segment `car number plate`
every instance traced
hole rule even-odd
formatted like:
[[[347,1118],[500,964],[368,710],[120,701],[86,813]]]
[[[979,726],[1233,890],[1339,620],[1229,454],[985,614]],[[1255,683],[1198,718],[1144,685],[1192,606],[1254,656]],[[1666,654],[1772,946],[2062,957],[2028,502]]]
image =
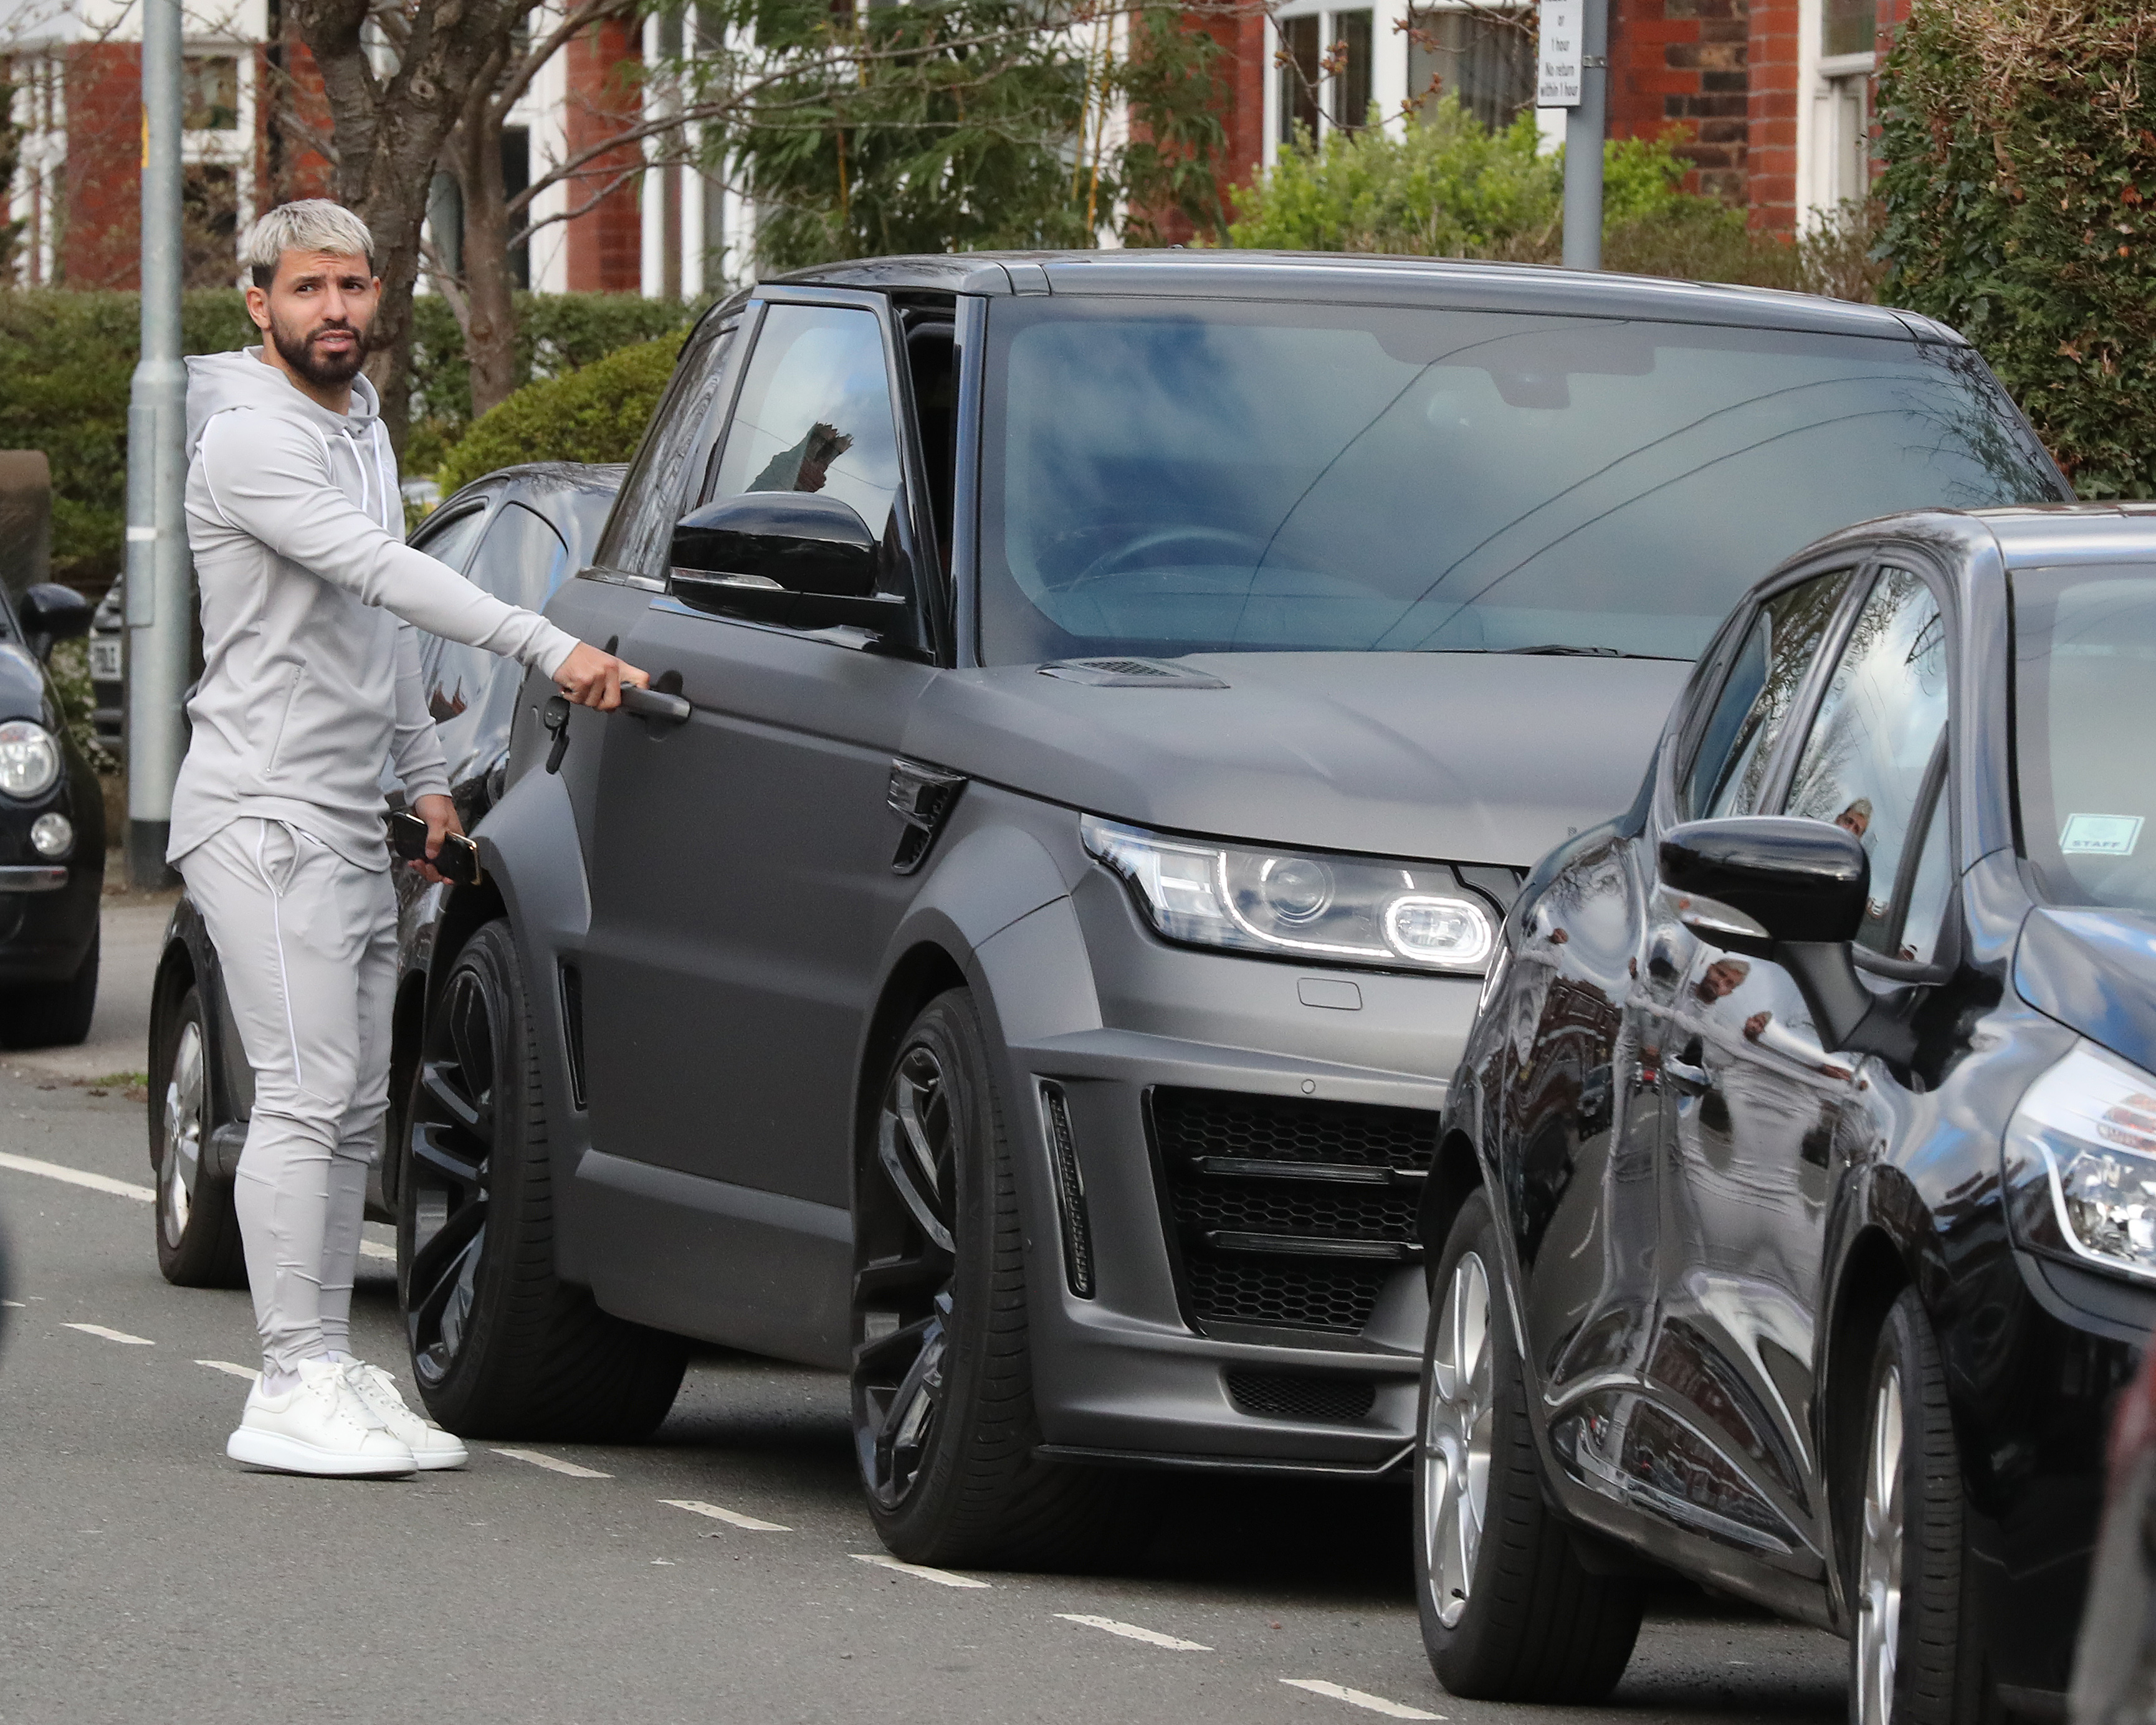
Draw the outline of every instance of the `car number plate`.
[[[100,639],[90,642],[90,668],[91,678],[100,680],[118,680],[122,677],[121,642],[116,639]]]

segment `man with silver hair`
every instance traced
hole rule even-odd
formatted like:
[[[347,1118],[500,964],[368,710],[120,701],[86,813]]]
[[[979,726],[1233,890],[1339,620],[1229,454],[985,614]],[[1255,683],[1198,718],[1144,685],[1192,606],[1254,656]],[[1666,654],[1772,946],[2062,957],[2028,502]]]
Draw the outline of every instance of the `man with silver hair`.
[[[244,239],[249,316],[266,337],[262,346],[189,360],[186,514],[201,596],[205,672],[188,705],[192,740],[175,789],[169,850],[213,941],[256,1090],[234,1196],[264,1361],[227,1454],[260,1467],[317,1475],[382,1475],[461,1465],[463,1445],[407,1409],[389,1375],[352,1355],[347,1319],[367,1175],[385,1121],[397,921],[380,788],[386,764],[429,828],[428,858],[459,825],[420,678],[418,630],[516,658],[583,704],[609,710],[644,673],[481,591],[404,541],[397,464],[362,365],[380,292],[371,234],[357,216],[326,200],[273,207]]]

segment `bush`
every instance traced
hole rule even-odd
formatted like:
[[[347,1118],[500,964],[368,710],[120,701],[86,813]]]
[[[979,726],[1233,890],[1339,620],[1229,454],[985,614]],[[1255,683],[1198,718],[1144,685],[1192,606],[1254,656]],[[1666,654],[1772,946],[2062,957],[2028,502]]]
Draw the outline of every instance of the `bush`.
[[[0,289],[0,448],[44,449],[52,464],[54,489],[53,577],[93,595],[100,593],[121,570],[124,550],[126,420],[132,372],[139,354],[138,296],[113,292]],[[254,333],[239,296],[228,289],[189,293],[182,301],[182,350],[191,355],[247,346]]]
[[[450,453],[436,476],[444,497],[470,481],[502,467],[532,461],[621,462],[632,454],[673,371],[681,340],[678,332],[665,338],[627,347],[567,375],[529,383],[476,422]]]
[[[681,301],[648,299],[634,294],[547,294],[520,292],[513,296],[516,318],[516,381],[520,387],[536,380],[562,376],[631,345],[649,340],[680,329],[694,310]],[[470,427],[470,370],[459,325],[448,302],[436,294],[415,298],[410,411],[413,435],[407,450],[407,467],[416,472],[432,469]]]
[[[1892,260],[1885,295],[1960,328],[1979,346],[2084,497],[2156,496],[2156,277],[2150,213],[2156,190],[2156,28],[2143,0],[1918,0],[1885,66],[1881,82],[1883,249]]]
[[[44,449],[51,462],[54,478],[54,577],[95,596],[123,567],[126,422],[131,376],[139,352],[139,301],[133,293],[60,289],[0,290],[0,448]],[[681,325],[685,307],[628,294],[519,294],[521,375],[546,376],[588,364],[619,347]],[[428,295],[417,301],[419,335],[415,360],[414,436],[407,451],[406,470],[424,472],[439,463],[442,449],[465,428],[468,412],[450,407],[470,386],[455,322],[444,301]],[[237,349],[259,340],[239,293],[222,289],[188,293],[182,301],[182,351],[189,355]],[[423,406],[444,419],[424,428],[417,424]]]
[[[1394,131],[1373,125],[1353,132],[1332,131],[1317,151],[1305,146],[1283,151],[1271,171],[1233,193],[1239,217],[1229,227],[1229,243],[1238,247],[1544,260],[1561,248],[1563,154],[1542,155],[1533,113],[1524,113],[1504,131],[1487,132],[1453,94],[1446,95],[1430,120]],[[1605,146],[1605,223],[1619,226],[1685,198],[1676,187],[1686,168],[1666,143],[1628,138]]]
[[[1486,132],[1453,95],[1446,96],[1431,120],[1392,134],[1378,127],[1328,135],[1322,149],[1284,151],[1271,172],[1235,195],[1240,218],[1230,227],[1230,244],[1244,247],[1385,253],[1556,264],[1562,257],[1563,151],[1543,156],[1531,112],[1500,132]],[[1809,291],[1866,300],[1873,297],[1880,269],[1871,263],[1868,212],[1854,207],[1821,233],[1797,242],[1749,230],[1743,211],[1679,189],[1686,166],[1667,141],[1629,138],[1604,146],[1604,267],[1615,271]]]

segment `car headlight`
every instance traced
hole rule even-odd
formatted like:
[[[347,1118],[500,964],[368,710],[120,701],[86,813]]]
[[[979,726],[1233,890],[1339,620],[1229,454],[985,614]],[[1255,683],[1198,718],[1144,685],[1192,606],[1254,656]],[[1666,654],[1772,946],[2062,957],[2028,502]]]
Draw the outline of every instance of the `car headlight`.
[[[24,800],[41,795],[56,781],[60,770],[59,750],[51,733],[35,723],[14,719],[0,724],[0,792]]]
[[[1390,862],[1168,837],[1088,815],[1081,823],[1087,852],[1124,878],[1154,929],[1167,939],[1196,944],[1327,963],[1478,974],[1495,944],[1491,911],[1442,864]]]
[[[2017,1228],[2030,1244],[2049,1247],[2137,1277],[2156,1282],[2156,1077],[2083,1041],[2033,1084],[2010,1120],[2006,1140],[2007,1171],[2023,1195],[2014,1208]]]

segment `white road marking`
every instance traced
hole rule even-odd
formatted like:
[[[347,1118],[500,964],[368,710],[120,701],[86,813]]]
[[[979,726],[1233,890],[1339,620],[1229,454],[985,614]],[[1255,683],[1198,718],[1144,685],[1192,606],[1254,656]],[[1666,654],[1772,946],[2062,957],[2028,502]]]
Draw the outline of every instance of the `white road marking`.
[[[397,1257],[396,1249],[393,1246],[363,1238],[357,1249],[362,1256],[395,1262]]]
[[[212,1359],[197,1359],[194,1364],[229,1375],[251,1380],[259,1380],[261,1374],[259,1369],[228,1361]]]
[[[25,1303],[13,1300],[0,1299],[0,1308],[17,1309],[28,1309]]]
[[[0,1152],[0,1167],[38,1175],[141,1201],[153,1201],[156,1195],[151,1188],[136,1185],[87,1171],[8,1153]]]
[[[573,1478],[604,1479],[613,1477],[610,1474],[534,1451],[522,1449],[497,1447],[493,1453],[526,1462],[546,1470]]]
[[[954,1588],[986,1589],[991,1584],[934,1568],[911,1564],[881,1554],[852,1554],[855,1560]]]
[[[1282,1678],[1282,1683],[1391,1717],[1412,1720],[1443,1721],[1445,1716],[1425,1711],[1323,1680]]]
[[[156,1345],[152,1340],[95,1323],[70,1322],[63,1325],[85,1333],[117,1343],[131,1345]]]
[[[1085,1614],[1056,1613],[1059,1619],[1159,1647],[1176,1651],[1210,1651],[1209,1646],[1119,1620]]]
[[[790,1528],[763,1520],[700,1500],[660,1500],[666,1505],[715,1519],[742,1529],[752,1531],[793,1531]]]

